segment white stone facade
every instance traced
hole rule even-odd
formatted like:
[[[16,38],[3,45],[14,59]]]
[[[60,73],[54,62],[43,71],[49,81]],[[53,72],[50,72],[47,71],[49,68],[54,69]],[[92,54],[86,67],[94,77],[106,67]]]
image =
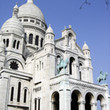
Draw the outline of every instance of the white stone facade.
[[[5,22],[0,31],[0,110],[97,110],[97,103],[99,99],[102,110],[110,110],[110,97],[108,87],[107,85],[102,85],[104,86],[94,84],[93,79],[93,71],[90,54],[90,50],[85,42],[82,49],[77,45],[76,40],[76,35],[71,26],[69,28],[62,30],[62,37],[56,40],[54,40],[55,35],[51,26],[47,27],[44,17],[40,9],[35,5],[34,6],[33,0],[27,0],[27,3],[18,8],[17,4],[13,9],[13,15],[10,19]]]

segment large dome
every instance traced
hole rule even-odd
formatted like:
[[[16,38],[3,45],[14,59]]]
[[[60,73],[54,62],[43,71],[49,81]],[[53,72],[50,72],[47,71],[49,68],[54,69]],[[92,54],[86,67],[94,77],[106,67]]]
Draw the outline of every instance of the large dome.
[[[32,3],[34,2],[28,2],[25,4],[20,7],[19,6],[19,10],[18,17],[31,17],[39,19],[44,22],[45,22],[44,16],[40,9],[34,4]],[[28,0],[28,1],[29,1],[30,0]]]
[[[3,25],[1,29],[1,30],[3,33],[7,32],[11,32],[10,33],[12,32],[15,33],[19,35],[23,35],[24,33],[24,29],[21,23],[17,17],[18,9],[17,5],[16,5],[13,10],[13,14],[12,18],[8,19]]]

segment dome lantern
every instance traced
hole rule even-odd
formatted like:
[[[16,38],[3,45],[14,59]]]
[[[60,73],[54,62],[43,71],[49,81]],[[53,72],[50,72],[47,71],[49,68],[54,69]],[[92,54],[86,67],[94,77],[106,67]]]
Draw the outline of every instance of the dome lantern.
[[[27,3],[33,3],[33,0],[27,0]]]
[[[13,17],[18,17],[19,8],[18,7],[17,2],[13,9]]]

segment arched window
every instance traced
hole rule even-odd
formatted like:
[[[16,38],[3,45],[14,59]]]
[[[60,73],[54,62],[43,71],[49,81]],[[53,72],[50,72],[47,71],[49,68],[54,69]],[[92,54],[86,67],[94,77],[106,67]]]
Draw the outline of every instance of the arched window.
[[[70,75],[74,74],[73,73],[73,65],[75,60],[72,56],[70,59],[69,69],[70,71]]]
[[[43,38],[41,38],[41,47],[43,47]]]
[[[35,45],[37,45],[38,47],[39,37],[40,36],[36,36],[35,41]]]
[[[59,54],[57,57],[57,65],[60,63],[61,57]]]
[[[29,44],[32,44],[33,42],[33,34],[30,34],[29,37]]]
[[[59,93],[58,92],[54,92],[52,96],[52,110],[59,110]]]
[[[27,34],[25,33],[24,35],[24,39],[27,43]]]
[[[7,39],[6,47],[10,46],[9,45],[9,39]]]
[[[40,98],[38,98],[38,110],[40,110]]]
[[[13,101],[14,93],[14,87],[12,87],[11,90],[10,101]]]
[[[16,40],[14,40],[13,44],[13,48],[15,48],[16,44]]]
[[[82,63],[79,63],[79,80],[82,80],[82,71],[81,73],[82,69],[81,66],[82,68]]]
[[[5,43],[5,39],[3,39],[4,45]]]
[[[35,107],[35,110],[37,110],[37,98],[35,98],[35,105],[34,103]]]
[[[19,49],[19,46],[20,42],[18,40],[17,45],[17,49]]]
[[[24,103],[26,103],[27,97],[27,89],[24,89]]]
[[[21,89],[21,82],[19,82],[18,85],[18,89],[17,98],[17,102],[21,102],[20,101]]]

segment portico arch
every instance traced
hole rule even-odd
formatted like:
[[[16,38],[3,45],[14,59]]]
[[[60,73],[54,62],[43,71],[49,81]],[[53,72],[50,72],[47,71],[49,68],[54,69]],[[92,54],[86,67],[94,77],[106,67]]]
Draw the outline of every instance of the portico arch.
[[[51,98],[52,102],[52,110],[59,110],[59,93],[58,92],[54,92],[52,95],[52,100]]]
[[[79,101],[80,103],[82,99],[82,95],[80,91],[78,90],[74,90],[71,95],[71,110],[80,110],[81,107],[80,106]]]
[[[105,101],[104,96],[101,94],[100,93],[97,97],[97,105],[98,103],[97,108],[100,108],[100,110],[106,110],[104,109],[105,107],[105,102],[104,104]]]
[[[92,110],[92,105],[91,105],[94,101],[94,97],[92,93],[88,92],[85,97],[85,110]]]

